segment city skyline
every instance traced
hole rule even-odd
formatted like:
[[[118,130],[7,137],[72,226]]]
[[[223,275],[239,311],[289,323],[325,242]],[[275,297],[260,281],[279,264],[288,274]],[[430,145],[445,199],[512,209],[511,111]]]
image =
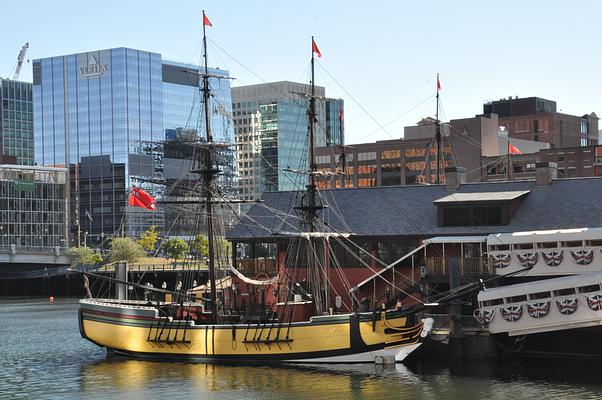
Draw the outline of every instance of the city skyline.
[[[83,9],[70,1],[47,3],[26,2],[6,8],[0,64],[0,76],[11,77],[20,47],[27,41],[30,45],[20,79],[32,81],[31,59],[116,47],[131,47],[164,54],[166,59],[189,63],[199,63],[202,44],[201,9],[205,9],[213,24],[209,30],[209,65],[226,69],[235,77],[233,87],[284,80],[308,83],[310,36],[314,34],[323,56],[317,59],[316,84],[325,86],[327,97],[342,98],[346,101],[345,125],[348,144],[402,137],[404,126],[412,125],[422,117],[434,115],[436,74],[441,73],[441,119],[468,117],[481,113],[483,101],[512,96],[536,96],[557,101],[560,112],[577,115],[599,111],[596,92],[600,85],[594,77],[601,63],[596,53],[596,15],[602,8],[602,4],[585,1],[578,10],[558,1],[538,4],[511,2],[503,7],[483,9],[475,3],[451,4],[436,2],[418,5],[388,3],[383,7],[362,8],[360,3],[332,2],[319,5],[311,0],[305,7],[268,1],[260,4],[205,2],[187,2],[174,9],[159,2],[118,2],[109,0]],[[22,18],[23,9],[27,10],[27,18]]]

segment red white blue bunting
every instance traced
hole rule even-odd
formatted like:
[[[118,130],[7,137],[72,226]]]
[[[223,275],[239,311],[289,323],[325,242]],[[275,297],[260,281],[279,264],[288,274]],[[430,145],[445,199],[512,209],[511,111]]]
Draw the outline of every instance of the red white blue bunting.
[[[547,316],[550,310],[550,301],[539,301],[541,302],[527,303],[527,310],[530,317],[535,318],[539,318]]]
[[[493,265],[496,268],[505,268],[509,266],[511,261],[511,255],[507,253],[504,254],[492,255]]]
[[[475,318],[482,324],[490,324],[493,319],[495,315],[495,309],[487,310],[481,309],[477,309],[474,314]]]
[[[504,319],[505,320],[509,322],[514,322],[519,320],[522,316],[523,310],[522,305],[518,305],[516,306],[500,307],[501,314]]]
[[[538,259],[538,253],[536,252],[527,252],[529,253],[517,254],[520,264],[524,267],[528,267],[526,268],[532,267],[537,263]]]
[[[595,294],[590,296],[586,296],[587,303],[590,309],[594,311],[601,311],[602,309],[602,294]]]
[[[570,315],[574,313],[577,309],[578,303],[578,299],[576,298],[569,298],[561,300],[556,300],[556,304],[560,313],[566,315]]]
[[[563,255],[564,251],[560,250],[561,251],[552,251],[548,252],[542,251],[542,257],[544,261],[547,265],[552,267],[557,266],[562,263],[563,259]]]
[[[585,250],[570,251],[571,254],[575,262],[580,265],[586,265],[590,264],[593,260],[594,252],[592,249],[587,249],[589,250],[583,249]]]

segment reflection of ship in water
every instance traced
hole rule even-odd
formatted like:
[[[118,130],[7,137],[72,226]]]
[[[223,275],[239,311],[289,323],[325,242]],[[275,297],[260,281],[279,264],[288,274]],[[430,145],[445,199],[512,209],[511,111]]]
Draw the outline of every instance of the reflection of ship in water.
[[[222,398],[264,397],[275,398],[381,398],[398,396],[403,385],[412,391],[417,390],[420,386],[420,379],[401,364],[382,366],[372,364],[304,366],[256,366],[225,364],[171,363],[128,359],[117,356],[112,356],[106,360],[93,364],[83,366],[81,373],[81,390],[82,394],[105,393],[108,397],[112,393],[118,393],[121,397],[136,396],[150,397],[154,394],[168,395],[173,393],[181,396],[187,393],[202,398],[211,397],[211,393]]]

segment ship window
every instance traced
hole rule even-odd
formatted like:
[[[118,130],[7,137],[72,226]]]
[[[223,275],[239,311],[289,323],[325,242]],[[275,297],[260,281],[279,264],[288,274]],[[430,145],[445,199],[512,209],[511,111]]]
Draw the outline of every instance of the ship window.
[[[568,289],[563,289],[555,290],[554,293],[555,296],[563,296],[572,295],[576,292],[574,288],[566,288]]]
[[[567,242],[563,242],[563,247],[580,247],[584,244],[583,243],[582,241],[565,241]]]
[[[558,244],[557,242],[541,242],[543,243],[538,243],[537,246],[539,248],[555,248],[559,245]]]
[[[506,302],[509,303],[514,303],[523,302],[527,300],[527,296],[525,295],[518,295],[520,296],[515,296],[506,298]]]
[[[587,246],[602,246],[602,240],[588,240],[590,241],[586,241]]]
[[[486,301],[483,302],[483,305],[486,307],[490,306],[494,306],[498,305],[503,304],[503,299],[499,298],[500,299],[493,299]]]
[[[495,246],[491,246],[491,251],[508,251],[510,250],[510,246],[508,245],[493,245]]]
[[[596,285],[591,285],[580,287],[578,289],[579,293],[588,293],[595,292],[600,290],[600,285],[598,284],[594,284]]]
[[[532,249],[533,249],[533,243],[518,243],[520,244],[515,244],[513,245],[513,249],[517,250]]]
[[[551,296],[549,291],[547,292],[541,292],[529,294],[529,299],[532,300],[543,299],[550,298]]]

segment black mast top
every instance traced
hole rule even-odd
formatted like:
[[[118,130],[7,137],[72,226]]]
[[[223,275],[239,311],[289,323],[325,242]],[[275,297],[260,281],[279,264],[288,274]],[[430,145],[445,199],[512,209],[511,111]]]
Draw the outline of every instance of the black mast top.
[[[314,124],[316,119],[315,102],[315,89],[314,66],[314,52],[315,48],[314,43],[314,38],[312,35],[311,62],[311,93],[308,113],[309,119],[309,141],[308,145],[309,167],[309,178],[307,188],[308,205],[307,209],[308,227],[309,232],[315,232],[316,203],[316,194],[315,177],[316,167],[314,153]]]
[[[202,169],[203,181],[203,193],[205,201],[208,242],[208,268],[211,291],[209,297],[212,315],[212,322],[217,323],[217,315],[216,291],[215,274],[214,245],[213,235],[212,198],[211,187],[216,171],[213,167],[212,150],[212,146],[207,146],[206,150],[200,154],[204,155],[203,171]],[[203,86],[206,138],[208,145],[214,141],[211,133],[209,113],[209,105],[210,97],[207,52],[206,27],[208,20],[203,9],[203,33],[204,63]]]
[[[439,92],[440,88],[439,79],[439,73],[437,73],[437,86],[436,91],[437,89],[436,98],[436,142],[437,146],[436,161],[436,179],[435,183],[438,184],[440,183],[440,165],[441,143],[441,137],[439,117]]]

